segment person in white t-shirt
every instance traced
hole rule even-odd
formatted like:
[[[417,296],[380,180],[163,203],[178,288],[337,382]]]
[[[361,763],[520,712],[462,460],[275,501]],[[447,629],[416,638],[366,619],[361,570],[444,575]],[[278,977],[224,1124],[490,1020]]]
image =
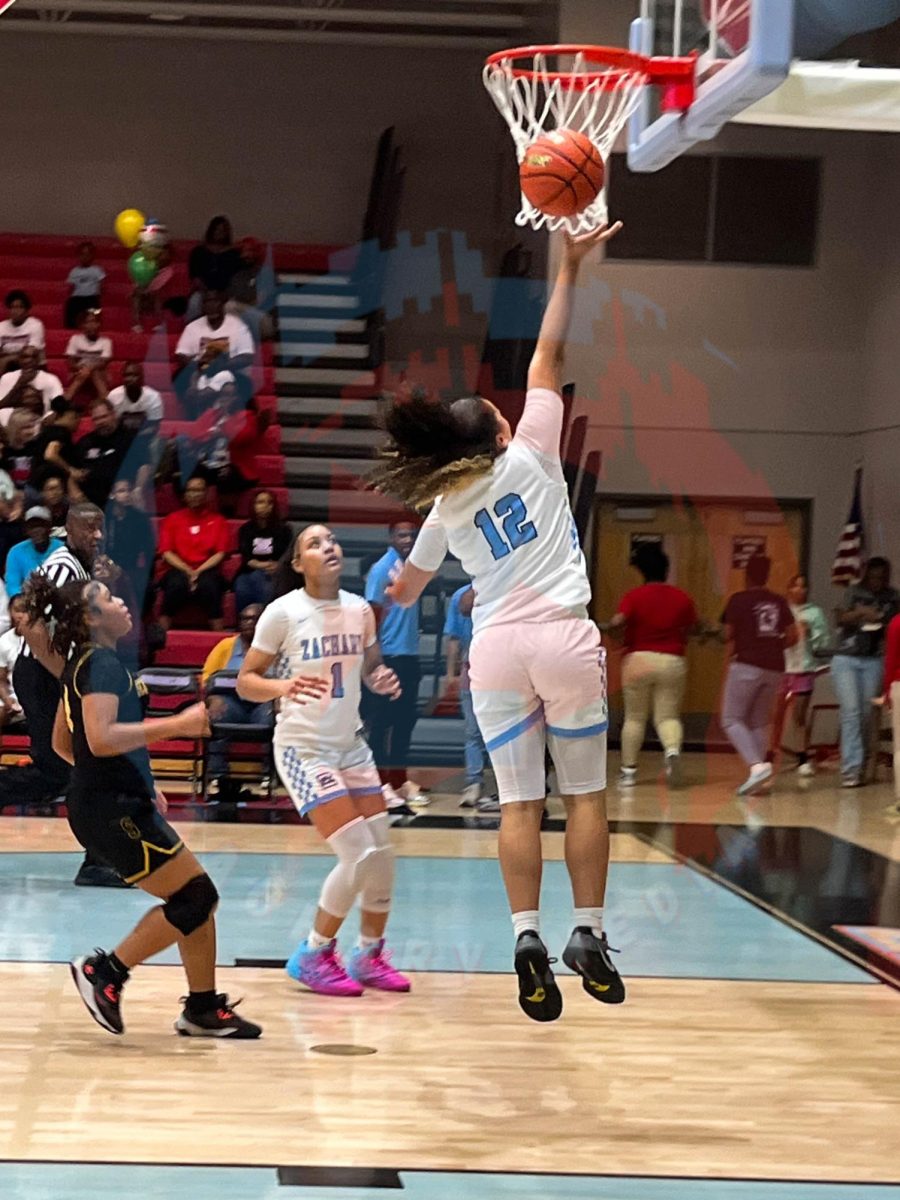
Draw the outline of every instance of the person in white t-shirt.
[[[19,356],[20,369],[0,375],[0,424],[4,425],[8,422],[10,410],[23,406],[25,392],[33,390],[40,394],[43,405],[44,414],[49,413],[52,400],[64,394],[65,389],[59,377],[39,368],[40,351],[30,346],[22,350]]]
[[[0,727],[14,721],[23,720],[23,710],[16,697],[13,687],[13,669],[24,645],[24,639],[19,631],[19,625],[26,617],[24,597],[17,595],[4,608],[4,612],[8,613],[6,630],[0,636]],[[6,594],[4,587],[2,595],[5,602]]]
[[[101,335],[101,313],[99,309],[85,309],[79,319],[79,331],[71,336],[66,350],[70,371],[69,397],[83,393],[86,397],[106,399],[109,392],[107,369],[113,355],[113,345],[110,338]]]
[[[39,361],[43,360],[45,349],[45,327],[41,320],[31,315],[31,300],[27,293],[19,288],[6,293],[5,304],[8,314],[8,318],[0,322],[0,372],[6,371],[12,363],[16,363],[21,367],[21,352],[27,347],[34,347],[39,353]]]
[[[274,739],[276,769],[300,814],[307,815],[339,859],[324,883],[312,931],[286,964],[289,976],[323,995],[360,996],[365,986],[395,992],[409,990],[409,981],[391,966],[384,950],[384,933],[392,901],[394,857],[381,781],[370,750],[361,733],[359,710],[362,683],[377,694],[398,696],[400,686],[394,673],[382,663],[373,611],[365,599],[339,589],[344,555],[330,528],[315,524],[301,531],[294,545],[293,568],[304,577],[304,586],[273,601],[262,614],[237,678],[238,694],[251,703],[281,700]],[[346,971],[336,953],[336,936],[358,896],[361,909],[361,935]],[[278,659],[277,679],[266,679],[265,674]]]
[[[161,394],[152,387],[145,386],[143,365],[138,362],[130,361],[125,363],[122,375],[123,384],[109,392],[107,399],[113,406],[123,428],[135,437],[130,454],[130,465],[133,469],[134,480],[133,499],[139,505],[143,505],[145,492],[152,484],[154,474],[162,449],[160,430],[164,414],[164,406]]]
[[[208,290],[203,298],[204,315],[188,324],[183,331],[176,347],[176,358],[179,365],[175,383],[181,394],[191,385],[197,373],[215,373],[223,370],[238,371],[251,367],[256,349],[249,329],[239,317],[225,312],[226,295],[222,292]]]
[[[472,579],[475,597],[469,674],[474,710],[497,779],[501,809],[499,853],[516,935],[515,963],[521,1009],[534,1020],[551,1021],[561,1014],[562,1000],[540,932],[539,911],[542,858],[540,828],[545,796],[545,746],[551,751],[568,819],[565,853],[574,899],[574,929],[563,954],[564,963],[581,975],[587,994],[606,1003],[622,1003],[626,990],[611,961],[602,923],[610,840],[605,806],[607,717],[605,659],[597,626],[587,617],[590,587],[559,454],[562,425],[561,370],[577,275],[585,255],[618,232],[618,225],[564,240],[558,277],[547,307],[530,367],[525,409],[515,434],[494,405],[478,396],[443,402],[420,394],[395,404],[387,417],[386,462],[372,474],[377,486],[416,507],[434,503],[405,565],[386,595],[400,605],[414,604],[440,566],[449,548]]]
[[[70,270],[66,279],[72,290],[66,302],[64,317],[66,328],[71,329],[77,328],[81,313],[88,309],[100,308],[102,286],[106,276],[104,269],[95,263],[95,248],[93,242],[85,241],[78,246],[78,264]]]

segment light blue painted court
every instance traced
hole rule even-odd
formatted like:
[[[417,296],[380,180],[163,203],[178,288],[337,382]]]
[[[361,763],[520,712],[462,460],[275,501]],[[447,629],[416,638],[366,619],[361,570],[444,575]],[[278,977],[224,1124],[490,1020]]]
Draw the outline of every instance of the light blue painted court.
[[[0,1164],[0,1192],[5,1200],[95,1200],[97,1195],[132,1196],[147,1200],[287,1200],[384,1200],[395,1195],[410,1200],[458,1200],[463,1194],[485,1200],[637,1200],[900,1200],[900,1186],[877,1186],[831,1184],[609,1177],[551,1176],[400,1171],[402,1190],[378,1188],[280,1186],[273,1168],[219,1168],[52,1164]]]
[[[871,976],[791,927],[691,869],[675,864],[612,864],[610,874],[606,924],[611,944],[622,951],[617,963],[625,976],[875,983]],[[398,858],[396,899],[390,929],[390,944],[399,968],[411,971],[510,972],[512,934],[497,862],[488,859]],[[19,961],[64,961],[95,946],[113,946],[151,903],[142,892],[75,888],[72,882],[80,856],[66,853],[11,853],[0,856],[0,959]],[[202,857],[220,892],[219,959],[225,966],[237,959],[286,959],[309,929],[322,881],[332,864],[327,856],[211,853]],[[564,864],[551,861],[544,866],[543,934],[553,953],[561,952],[571,928],[571,899]],[[174,949],[155,961],[177,963]],[[355,934],[355,918],[351,914],[346,941]]]

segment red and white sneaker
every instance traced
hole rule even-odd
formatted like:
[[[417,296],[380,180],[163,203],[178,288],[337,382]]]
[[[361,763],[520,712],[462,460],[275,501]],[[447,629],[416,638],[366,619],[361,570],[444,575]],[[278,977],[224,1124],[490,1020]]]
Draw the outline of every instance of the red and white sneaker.
[[[108,1032],[118,1035],[124,1033],[120,1004],[121,988],[111,981],[104,967],[107,955],[98,948],[92,956],[81,956],[70,962],[70,972],[81,997],[93,1019]]]
[[[391,992],[408,992],[412,989],[409,979],[399,972],[390,962],[390,954],[384,950],[384,938],[375,945],[367,949],[357,947],[351,955],[347,968],[348,973],[356,982],[365,987]]]

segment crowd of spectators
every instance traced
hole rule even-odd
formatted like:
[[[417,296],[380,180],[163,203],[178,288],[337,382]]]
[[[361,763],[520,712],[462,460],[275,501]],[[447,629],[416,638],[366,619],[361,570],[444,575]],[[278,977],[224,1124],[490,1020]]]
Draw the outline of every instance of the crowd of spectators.
[[[71,330],[48,363],[48,333],[25,288],[16,287],[5,295],[5,319],[0,320],[0,575],[16,596],[28,571],[65,539],[68,506],[86,500],[105,510],[108,554],[130,581],[137,610],[149,621],[158,608],[163,626],[194,615],[199,626],[221,627],[223,596],[230,585],[221,569],[234,541],[224,517],[236,516],[241,495],[259,486],[257,461],[272,414],[258,410],[253,389],[259,378],[259,342],[274,333],[263,246],[251,237],[236,244],[229,219],[217,215],[189,256],[186,287],[172,267],[172,247],[161,253],[156,287],[136,288],[132,300],[136,329],[158,328],[178,338],[169,366],[170,410],[162,391],[146,384],[144,363],[116,353],[117,332],[104,330],[104,291],[110,287],[107,270],[96,262],[96,248],[88,239],[77,246],[76,261],[65,277],[66,295],[58,321],[47,321],[54,339]],[[240,563],[235,581],[237,611],[271,596],[273,570],[291,532],[277,514],[273,494],[263,490],[252,502],[253,517],[240,532]],[[162,484],[172,489],[182,506],[160,520],[155,519]]]

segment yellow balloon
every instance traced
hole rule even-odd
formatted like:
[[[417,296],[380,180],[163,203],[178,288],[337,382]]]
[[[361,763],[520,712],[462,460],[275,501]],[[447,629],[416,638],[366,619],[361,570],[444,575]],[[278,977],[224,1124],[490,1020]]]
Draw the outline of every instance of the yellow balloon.
[[[127,209],[122,211],[116,216],[114,226],[116,235],[125,247],[132,249],[138,245],[140,231],[146,222],[145,214],[136,209]]]

